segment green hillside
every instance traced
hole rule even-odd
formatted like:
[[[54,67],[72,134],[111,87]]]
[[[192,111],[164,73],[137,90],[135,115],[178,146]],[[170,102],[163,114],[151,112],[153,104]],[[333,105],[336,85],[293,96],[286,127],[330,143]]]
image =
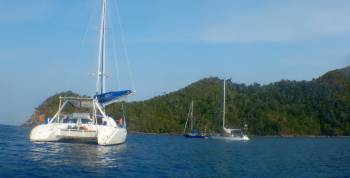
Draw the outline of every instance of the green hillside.
[[[23,126],[27,126],[31,127],[36,125],[39,124],[39,117],[42,113],[43,114],[47,117],[51,117],[57,112],[59,105],[59,98],[60,96],[65,97],[76,97],[80,95],[70,91],[66,91],[68,92],[61,92],[49,97],[36,108],[35,109],[34,113],[31,116],[23,125]]]
[[[227,95],[226,99],[227,107],[227,111],[226,115],[228,127],[240,127],[244,123],[248,123],[248,129],[250,134],[259,135],[350,135],[350,67],[342,69],[331,71],[317,79],[310,81],[294,81],[284,80],[266,85],[253,84],[253,85],[238,84],[227,81]],[[160,96],[144,101],[125,103],[125,108],[128,120],[128,130],[133,131],[159,133],[181,133],[183,129],[184,124],[191,100],[195,101],[194,112],[197,122],[198,129],[206,129],[211,132],[216,132],[220,131],[222,112],[222,88],[223,80],[213,77],[203,79],[175,92]],[[120,108],[120,104],[115,104],[107,108],[107,112],[112,116],[121,115]],[[40,111],[46,113],[46,107],[39,107]]]

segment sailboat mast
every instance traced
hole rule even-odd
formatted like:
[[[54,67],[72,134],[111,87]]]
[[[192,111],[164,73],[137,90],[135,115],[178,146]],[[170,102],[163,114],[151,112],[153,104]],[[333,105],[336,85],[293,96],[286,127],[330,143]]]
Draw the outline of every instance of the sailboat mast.
[[[189,111],[187,115],[187,118],[185,124],[184,131],[183,131],[185,135],[188,121],[190,118],[192,114],[191,115],[192,111],[192,102],[189,108]]]
[[[193,116],[193,105],[194,103],[192,99],[191,106],[191,111],[190,115],[191,121],[191,133],[193,129],[193,121],[194,123]]]
[[[102,0],[102,6],[100,24],[99,33],[99,37],[98,58],[97,72],[96,91],[96,96],[99,92],[99,88],[100,90],[100,94],[105,93],[106,75],[105,74],[105,56],[106,58],[105,51],[105,43],[106,45],[105,38],[106,21],[107,7],[107,0]]]
[[[102,59],[103,63],[102,68],[102,86],[101,90],[103,94],[104,93],[106,92],[106,76],[107,78],[106,71],[106,37],[105,39],[106,35],[106,24],[107,8],[107,0],[103,0],[104,2],[104,13],[103,17],[104,21],[103,26],[103,52]]]
[[[226,103],[226,100],[225,102],[226,98],[226,88],[225,90],[226,86],[226,81],[224,78],[224,82],[223,86],[224,84],[223,89],[223,112],[222,121],[223,119],[222,126],[224,130],[225,128],[225,111],[226,105],[225,107]]]

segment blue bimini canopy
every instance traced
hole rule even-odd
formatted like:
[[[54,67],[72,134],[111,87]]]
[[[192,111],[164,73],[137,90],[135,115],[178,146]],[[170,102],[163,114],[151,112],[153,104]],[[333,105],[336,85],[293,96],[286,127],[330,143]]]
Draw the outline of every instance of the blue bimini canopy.
[[[105,93],[98,95],[96,95],[97,99],[99,103],[105,106],[113,103],[116,102],[123,97],[124,97],[133,93],[133,91],[131,90],[124,90],[122,91],[114,91]]]

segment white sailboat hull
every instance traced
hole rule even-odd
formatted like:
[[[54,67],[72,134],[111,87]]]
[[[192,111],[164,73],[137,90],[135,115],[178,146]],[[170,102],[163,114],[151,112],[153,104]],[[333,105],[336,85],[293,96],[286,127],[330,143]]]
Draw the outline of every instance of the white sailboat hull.
[[[249,137],[245,135],[245,136],[240,137],[236,136],[212,136],[209,138],[216,139],[224,140],[237,141],[249,141],[250,139]]]
[[[125,143],[127,135],[127,131],[126,128],[119,128],[104,126],[99,126],[98,130],[97,139],[97,143],[100,145],[112,145]]]
[[[56,141],[60,140],[60,137],[57,137],[56,132],[57,132],[57,128],[52,124],[47,124],[45,125],[39,125],[33,128],[30,133],[30,140],[36,142],[45,142]]]
[[[63,126],[60,124],[49,123],[51,124],[44,124],[34,127],[30,133],[30,140],[34,142],[50,142],[67,140],[84,141],[96,141],[97,144],[102,145],[112,145],[125,143],[127,135],[127,130],[124,128],[108,126],[96,125],[96,130],[88,131],[72,130],[59,128]]]

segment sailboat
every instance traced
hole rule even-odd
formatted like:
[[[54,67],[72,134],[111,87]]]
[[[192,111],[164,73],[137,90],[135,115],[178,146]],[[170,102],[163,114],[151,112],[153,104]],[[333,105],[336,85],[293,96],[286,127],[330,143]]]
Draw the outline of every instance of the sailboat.
[[[92,97],[59,97],[59,107],[57,113],[45,124],[38,125],[31,130],[29,137],[31,141],[38,142],[65,141],[94,142],[100,145],[108,145],[121,144],[125,142],[127,137],[127,131],[126,127],[125,116],[117,122],[111,117],[106,114],[105,109],[110,104],[120,101],[129,95],[134,94],[133,90],[112,91],[106,92],[106,48],[106,27],[107,5],[107,0],[102,0],[102,5],[99,32],[99,38],[98,55],[97,59],[98,63],[97,69],[96,90],[96,94]],[[72,108],[80,112],[69,113]]]
[[[234,129],[226,128],[225,125],[225,119],[226,97],[226,80],[224,80],[223,89],[223,107],[222,124],[222,133],[219,135],[215,135],[211,136],[211,138],[216,139],[220,139],[238,141],[247,141],[251,139],[244,133],[242,129]]]
[[[188,115],[186,121],[184,129],[184,137],[191,138],[209,138],[206,135],[202,134],[199,130],[193,129],[194,127],[195,122],[194,120],[193,113],[193,109],[194,103],[192,100],[190,107]],[[187,129],[188,121],[190,121],[190,132],[187,133],[186,131]]]

